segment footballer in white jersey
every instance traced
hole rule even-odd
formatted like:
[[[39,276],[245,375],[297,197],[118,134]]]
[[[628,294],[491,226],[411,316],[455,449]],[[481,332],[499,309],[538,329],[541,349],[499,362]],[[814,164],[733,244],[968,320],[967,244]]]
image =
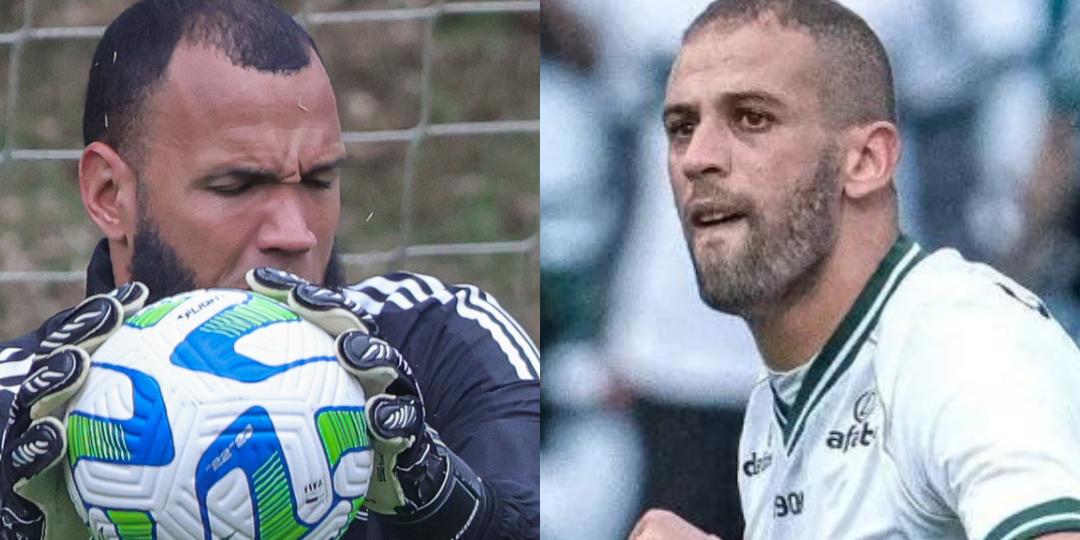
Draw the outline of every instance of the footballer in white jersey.
[[[883,44],[866,22],[834,0],[714,0],[688,28],[668,79],[663,112],[671,186],[703,301],[714,309],[746,320],[767,370],[750,395],[741,441],[738,483],[747,540],[811,540],[911,539],[1080,540],[1080,352],[1032,293],[986,266],[967,262],[954,250],[927,254],[900,233],[895,174],[901,147],[890,63]],[[702,540],[715,537],[672,512],[656,508],[645,513],[631,532],[631,540]],[[731,489],[735,479],[707,478],[710,489]]]
[[[988,266],[967,262],[954,250],[941,250],[930,255],[902,236],[885,258],[824,348],[808,363],[788,373],[769,372],[755,387],[748,407],[740,447],[739,486],[749,539],[831,538],[842,539],[1027,539],[1051,532],[1077,529],[1080,519],[1080,351],[1034,296]]]

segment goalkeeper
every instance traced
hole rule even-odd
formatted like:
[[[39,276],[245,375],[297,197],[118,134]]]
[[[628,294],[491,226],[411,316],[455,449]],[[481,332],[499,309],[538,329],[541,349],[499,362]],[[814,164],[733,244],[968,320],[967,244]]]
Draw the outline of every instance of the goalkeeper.
[[[334,247],[342,182],[338,170],[346,157],[334,94],[314,41],[293,19],[266,0],[143,0],[130,7],[108,27],[92,59],[84,115],[85,150],[79,163],[79,186],[85,209],[104,236],[89,261],[86,302],[54,316],[29,335],[0,344],[0,539],[86,538],[54,466],[64,453],[63,426],[47,414],[65,402],[85,380],[89,354],[133,312],[149,301],[204,286],[252,288],[292,303],[298,311],[340,338],[339,360],[366,389],[375,465],[365,508],[344,537],[350,539],[506,539],[539,538],[539,369],[536,349],[521,327],[490,296],[474,287],[447,285],[431,277],[398,272],[346,286]]]
[[[949,249],[928,253],[900,232],[893,176],[900,152],[889,61],[879,40],[861,18],[831,0],[717,0],[690,26],[669,77],[663,119],[668,136],[669,175],[703,300],[711,307],[747,320],[766,365],[748,404],[740,440],[738,481],[747,539],[1080,539],[1080,352],[1039,300],[1012,280]],[[637,523],[631,539],[705,539],[709,536],[669,511],[652,510]]]

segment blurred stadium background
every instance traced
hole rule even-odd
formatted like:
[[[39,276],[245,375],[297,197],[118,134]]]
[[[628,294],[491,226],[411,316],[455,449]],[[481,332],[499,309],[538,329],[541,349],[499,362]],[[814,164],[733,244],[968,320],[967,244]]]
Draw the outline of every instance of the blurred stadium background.
[[[542,537],[567,540],[623,538],[645,507],[659,505],[675,510],[700,526],[729,539],[742,537],[737,505],[735,448],[745,399],[760,362],[744,324],[705,309],[698,299],[691,266],[674,212],[664,164],[666,145],[659,120],[666,76],[683,30],[709,0],[543,0],[541,74],[542,325],[545,369],[542,468]],[[1041,295],[1075,339],[1080,333],[1080,261],[1076,147],[1080,101],[1080,6],[1076,0],[998,0],[991,6],[982,0],[839,0],[863,16],[885,42],[894,68],[904,150],[898,181],[903,229],[927,248],[956,247],[969,259],[990,262]]]
[[[399,268],[431,274],[449,282],[470,282],[488,289],[539,340],[539,0],[274,0],[309,30],[318,44],[337,95],[345,141],[354,162],[343,172],[342,219],[338,236],[350,281]],[[83,298],[83,271],[99,233],[83,212],[78,192],[76,164],[82,147],[81,120],[87,74],[96,41],[108,23],[134,0],[0,0],[0,337],[14,337],[32,329],[49,316]]]

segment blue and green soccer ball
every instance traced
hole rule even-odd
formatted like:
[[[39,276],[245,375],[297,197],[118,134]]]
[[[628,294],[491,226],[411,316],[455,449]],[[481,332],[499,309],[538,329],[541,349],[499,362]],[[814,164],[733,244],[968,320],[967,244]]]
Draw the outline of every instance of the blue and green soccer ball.
[[[75,507],[95,538],[148,539],[180,538],[287,539],[340,537],[362,506],[373,464],[363,412],[364,391],[336,362],[332,337],[278,302],[245,290],[212,289],[187,293],[163,300],[140,311],[94,353],[87,382],[69,405],[66,418],[68,449],[66,472],[68,489]]]

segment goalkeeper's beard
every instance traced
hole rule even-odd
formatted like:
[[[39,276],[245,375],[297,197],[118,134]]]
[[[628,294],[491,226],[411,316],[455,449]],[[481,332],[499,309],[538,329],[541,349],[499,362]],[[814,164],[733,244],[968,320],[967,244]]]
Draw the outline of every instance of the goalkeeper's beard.
[[[144,196],[138,195],[138,214],[131,267],[132,280],[142,282],[150,289],[147,304],[184,292],[200,288],[196,281],[194,271],[182,261],[177,253],[161,236],[157,226],[147,212]],[[345,280],[336,240],[324,275],[323,285],[331,288],[343,286]]]

